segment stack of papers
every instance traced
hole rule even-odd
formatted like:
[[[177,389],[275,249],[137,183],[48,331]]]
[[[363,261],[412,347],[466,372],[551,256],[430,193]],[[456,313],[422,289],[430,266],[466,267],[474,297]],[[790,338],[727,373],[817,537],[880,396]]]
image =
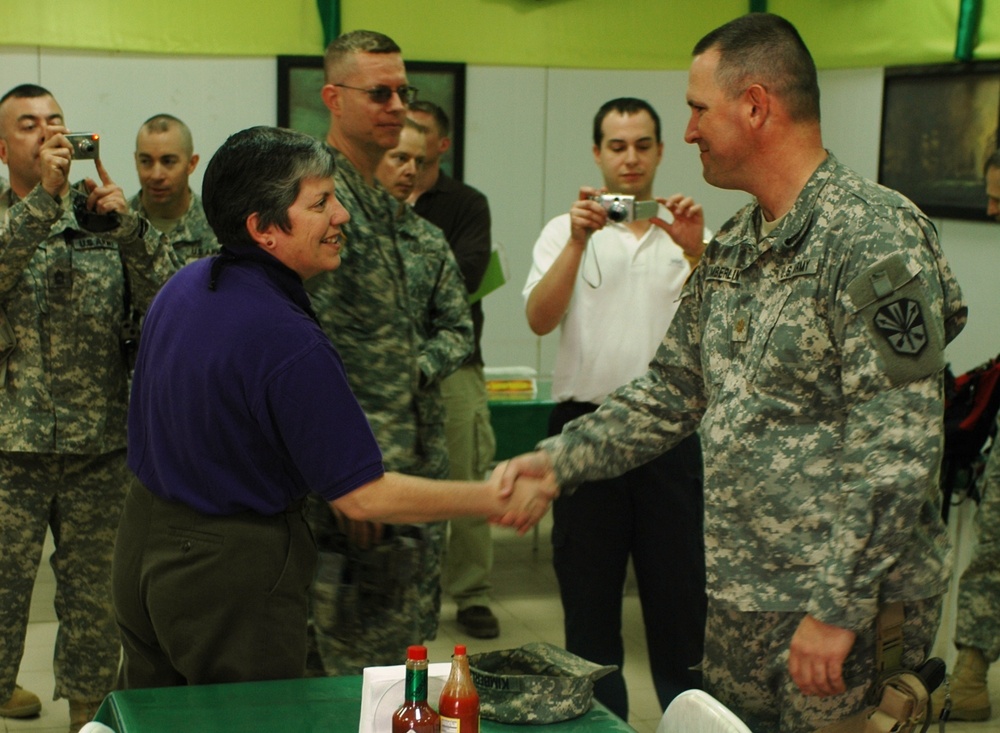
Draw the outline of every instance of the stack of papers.
[[[523,366],[514,366],[510,367],[484,367],[484,374],[488,396],[492,398],[500,396],[521,397],[534,398],[537,394],[537,373],[534,368]]]

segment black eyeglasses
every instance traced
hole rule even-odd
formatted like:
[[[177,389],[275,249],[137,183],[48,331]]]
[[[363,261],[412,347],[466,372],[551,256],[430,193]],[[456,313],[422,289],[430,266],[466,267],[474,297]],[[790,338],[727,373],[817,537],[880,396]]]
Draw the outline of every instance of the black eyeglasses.
[[[385,85],[381,85],[370,88],[360,88],[342,84],[334,84],[334,86],[365,92],[374,103],[379,104],[385,104],[389,102],[393,94],[398,95],[402,104],[407,105],[415,101],[419,90],[412,86],[406,85],[393,89]]]

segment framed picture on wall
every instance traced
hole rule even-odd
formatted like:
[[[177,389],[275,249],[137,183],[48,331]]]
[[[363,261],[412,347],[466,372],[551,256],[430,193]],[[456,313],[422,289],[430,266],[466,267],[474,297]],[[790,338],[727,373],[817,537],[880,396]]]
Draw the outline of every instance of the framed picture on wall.
[[[278,56],[278,84],[277,115],[278,125],[304,132],[320,139],[325,139],[329,125],[329,113],[320,96],[324,80],[322,56]],[[442,158],[441,167],[450,176],[462,181],[463,168],[466,68],[464,63],[407,61],[406,67],[409,84],[419,89],[417,99],[434,102],[445,110],[451,121],[451,147]]]
[[[986,158],[997,148],[1000,123],[1000,61],[974,63],[886,68],[885,72],[879,174],[879,182],[901,192],[932,216],[986,221],[986,197],[984,192],[983,167]]]

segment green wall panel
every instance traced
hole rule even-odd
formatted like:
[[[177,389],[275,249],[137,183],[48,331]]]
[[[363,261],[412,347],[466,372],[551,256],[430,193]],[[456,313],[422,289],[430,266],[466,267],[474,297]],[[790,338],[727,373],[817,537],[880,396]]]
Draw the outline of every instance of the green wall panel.
[[[365,28],[386,32],[398,41],[409,59],[455,61],[479,65],[619,69],[682,69],[688,66],[691,47],[705,32],[750,9],[749,0],[483,0],[340,0],[342,30]],[[30,4],[6,3],[0,28],[0,45],[28,46],[174,54],[256,56],[321,53],[324,39],[316,0],[172,0],[168,2],[137,2],[126,0],[38,0]],[[821,68],[948,62],[954,56],[960,0],[769,0],[767,9],[786,16],[799,27]],[[983,0],[984,9],[974,59],[1000,58],[1000,0]]]

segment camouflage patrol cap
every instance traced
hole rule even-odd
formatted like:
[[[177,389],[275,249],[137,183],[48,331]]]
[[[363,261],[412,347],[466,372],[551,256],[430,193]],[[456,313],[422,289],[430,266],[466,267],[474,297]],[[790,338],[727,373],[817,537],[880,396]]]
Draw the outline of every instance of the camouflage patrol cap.
[[[587,712],[591,705],[594,681],[617,668],[614,666],[602,666],[588,661],[551,644],[540,642],[527,644],[518,648],[470,655],[469,660],[471,673],[480,698],[480,713],[483,718],[504,723],[551,723],[574,718]]]

